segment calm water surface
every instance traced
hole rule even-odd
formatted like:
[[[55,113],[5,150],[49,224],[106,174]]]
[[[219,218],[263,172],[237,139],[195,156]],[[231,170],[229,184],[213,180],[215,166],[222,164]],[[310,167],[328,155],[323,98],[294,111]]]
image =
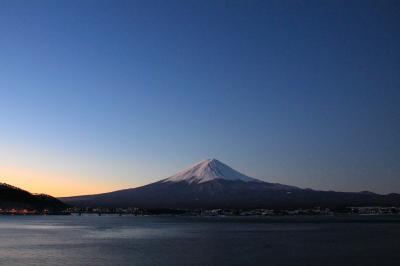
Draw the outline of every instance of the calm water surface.
[[[341,217],[285,217],[256,218],[242,217],[233,218],[223,217],[163,217],[106,216],[0,216],[0,265],[158,265],[400,265],[400,217]]]

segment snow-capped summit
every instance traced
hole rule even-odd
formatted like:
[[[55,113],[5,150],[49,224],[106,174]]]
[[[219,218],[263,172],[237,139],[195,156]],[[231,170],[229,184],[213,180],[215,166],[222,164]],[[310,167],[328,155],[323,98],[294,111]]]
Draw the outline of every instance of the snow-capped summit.
[[[178,182],[185,181],[189,183],[194,183],[198,184],[203,183],[217,179],[234,180],[240,180],[246,182],[261,182],[260,180],[247,176],[235,170],[223,163],[216,159],[206,159],[168,178],[163,180],[163,182]]]

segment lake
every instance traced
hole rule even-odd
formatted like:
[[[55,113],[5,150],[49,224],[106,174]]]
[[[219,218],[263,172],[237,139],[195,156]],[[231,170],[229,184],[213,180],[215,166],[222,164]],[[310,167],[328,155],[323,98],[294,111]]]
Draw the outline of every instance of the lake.
[[[0,265],[116,265],[308,265],[400,265],[400,217],[396,216],[379,217],[375,216],[365,217],[185,217],[151,216],[107,216],[84,215],[80,216],[0,216]]]

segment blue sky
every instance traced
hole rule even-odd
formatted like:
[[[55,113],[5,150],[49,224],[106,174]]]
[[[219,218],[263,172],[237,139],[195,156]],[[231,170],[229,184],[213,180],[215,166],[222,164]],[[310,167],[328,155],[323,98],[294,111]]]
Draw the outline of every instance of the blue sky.
[[[205,158],[216,158],[247,174],[264,180],[320,189],[355,191],[400,192],[400,106],[400,3],[396,1],[16,1],[7,0],[0,2],[0,175],[6,182],[39,192],[45,192],[59,196],[99,192],[140,185],[166,177],[187,166]]]

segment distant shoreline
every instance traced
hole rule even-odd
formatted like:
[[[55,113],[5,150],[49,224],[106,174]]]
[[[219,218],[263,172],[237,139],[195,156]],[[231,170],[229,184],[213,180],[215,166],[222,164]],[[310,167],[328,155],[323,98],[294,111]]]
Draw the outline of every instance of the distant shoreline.
[[[319,222],[324,220],[327,221],[369,221],[374,220],[378,222],[385,221],[400,222],[400,214],[344,214],[322,215],[190,215],[168,214],[146,214],[140,215],[128,214],[106,213],[99,214],[95,213],[60,213],[56,214],[0,214],[0,217],[22,217],[27,216],[31,217],[35,216],[39,217],[52,216],[86,217],[133,217],[137,218],[146,217],[158,217],[195,218],[205,218],[228,219],[230,218],[235,219],[241,219],[268,220],[278,222],[280,218],[285,222],[292,220],[301,219],[300,222],[303,222],[307,220],[312,221],[317,218]]]

